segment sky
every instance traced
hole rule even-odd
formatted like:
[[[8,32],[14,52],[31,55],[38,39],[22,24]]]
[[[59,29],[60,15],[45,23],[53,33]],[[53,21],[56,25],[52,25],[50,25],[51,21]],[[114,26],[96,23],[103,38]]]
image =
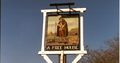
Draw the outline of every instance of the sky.
[[[37,54],[38,52],[41,48],[42,30],[43,17],[41,12],[39,11],[42,9],[55,8],[48,5],[51,3],[57,3],[74,2],[75,4],[76,5],[72,7],[83,8],[83,7],[87,8],[87,10],[84,15],[84,45],[89,45],[87,46],[91,49],[98,49],[102,48],[105,49],[105,42],[117,36],[118,36],[119,30],[118,31],[119,26],[118,7],[119,3],[118,0],[1,0],[1,40],[1,63],[46,63],[44,59],[39,55]],[[55,55],[51,56],[50,56],[54,62],[55,63],[57,63],[56,58],[58,57]],[[74,57],[68,56],[72,58],[69,58],[68,59],[68,63],[70,63],[73,58]]]

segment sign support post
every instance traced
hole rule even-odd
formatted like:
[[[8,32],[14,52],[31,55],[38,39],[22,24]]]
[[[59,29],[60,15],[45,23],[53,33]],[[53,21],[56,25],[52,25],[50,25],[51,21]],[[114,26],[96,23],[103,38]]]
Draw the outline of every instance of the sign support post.
[[[59,63],[66,63],[66,55],[63,53],[62,52],[59,56]]]

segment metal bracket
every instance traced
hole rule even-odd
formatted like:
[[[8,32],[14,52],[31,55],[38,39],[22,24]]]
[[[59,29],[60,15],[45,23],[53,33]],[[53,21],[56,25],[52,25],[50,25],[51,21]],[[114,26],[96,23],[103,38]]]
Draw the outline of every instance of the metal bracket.
[[[59,9],[62,13],[63,11],[57,7],[60,6],[68,6],[69,8],[69,14],[71,14],[71,10],[73,10],[71,7],[71,5],[74,5],[74,3],[52,3],[54,4],[50,4],[50,6],[55,6],[57,10],[57,14],[59,15],[59,11],[58,13]],[[74,11],[75,11],[75,10],[74,9]]]

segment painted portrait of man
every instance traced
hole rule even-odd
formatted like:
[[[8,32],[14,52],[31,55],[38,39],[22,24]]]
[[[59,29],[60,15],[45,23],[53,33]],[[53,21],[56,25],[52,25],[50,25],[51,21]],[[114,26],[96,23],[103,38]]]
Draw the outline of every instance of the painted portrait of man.
[[[57,25],[57,36],[61,37],[65,37],[68,36],[68,27],[67,23],[64,18],[60,17],[59,19],[59,23]]]
[[[62,15],[56,15],[58,16],[54,15],[51,15],[47,16],[46,34],[45,40],[46,40],[45,44],[48,51],[48,47],[51,49],[52,46],[56,46],[56,45],[61,47],[63,48],[59,49],[57,50],[62,50],[63,49],[64,51],[63,47],[70,46],[76,46],[76,47],[80,45],[78,45],[79,43],[79,17],[78,19],[79,15],[72,15],[70,16],[66,14]]]

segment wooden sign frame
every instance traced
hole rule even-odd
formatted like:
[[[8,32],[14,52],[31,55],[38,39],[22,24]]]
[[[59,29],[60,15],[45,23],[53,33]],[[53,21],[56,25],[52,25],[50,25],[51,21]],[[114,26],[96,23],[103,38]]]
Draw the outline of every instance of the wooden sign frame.
[[[80,14],[80,18],[79,16],[80,20],[80,23],[79,21],[80,27],[80,50],[77,50],[73,51],[75,50],[69,51],[70,50],[65,51],[67,50],[57,51],[46,51],[45,48],[45,38],[46,24],[46,19],[47,13],[51,12],[55,12],[58,10],[56,9],[45,9],[40,11],[43,13],[43,27],[42,34],[42,38],[41,51],[38,52],[39,55],[40,53],[47,62],[48,63],[53,63],[47,55],[50,54],[60,54],[61,56],[61,57],[65,54],[78,54],[76,58],[71,62],[73,63],[77,63],[81,57],[85,54],[87,54],[87,52],[88,51],[84,50],[84,37],[83,33],[84,35],[83,26],[83,14],[85,10],[86,12],[86,8],[72,8],[77,12],[81,13]],[[69,10],[70,12],[69,8],[64,8],[66,9],[59,9],[62,10],[64,12],[69,12]],[[74,11],[70,11],[72,12],[74,12]],[[62,11],[57,11],[60,12]]]

